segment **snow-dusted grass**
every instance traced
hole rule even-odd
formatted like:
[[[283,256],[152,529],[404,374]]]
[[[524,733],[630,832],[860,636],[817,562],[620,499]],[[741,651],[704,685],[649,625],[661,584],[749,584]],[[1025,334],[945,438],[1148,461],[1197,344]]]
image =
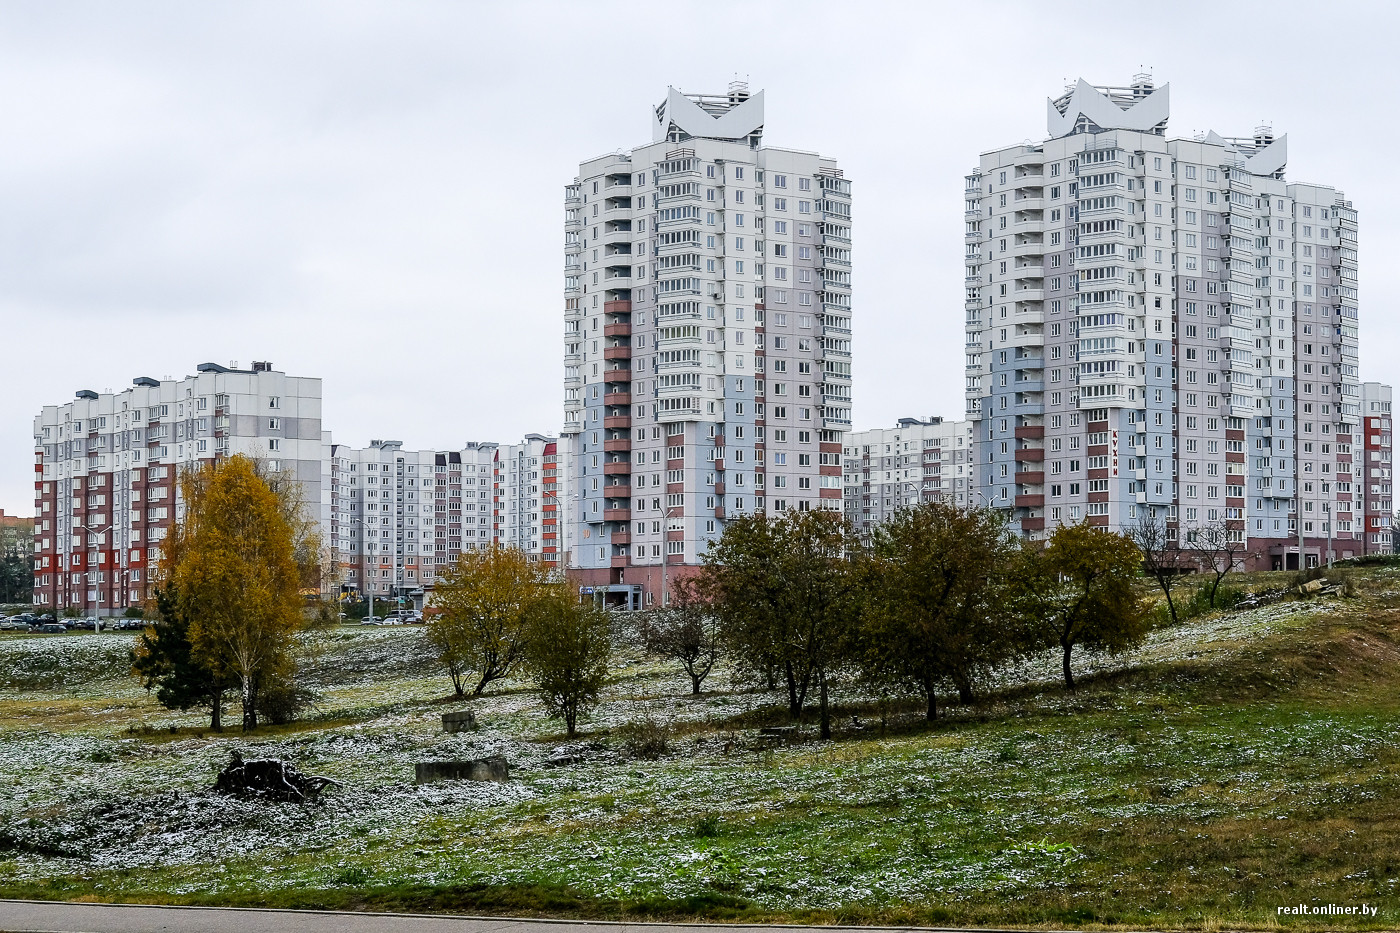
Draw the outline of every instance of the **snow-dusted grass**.
[[[585,913],[621,909],[671,915],[738,910],[751,917],[907,921],[1119,923],[1157,925],[1265,922],[1273,907],[1319,896],[1323,903],[1374,903],[1399,912],[1399,732],[1392,680],[1355,683],[1348,619],[1371,648],[1392,650],[1397,621],[1375,593],[1371,604],[1287,603],[1156,632],[1134,653],[1078,659],[1085,688],[1071,696],[1059,689],[1058,657],[1037,658],[1001,675],[990,703],[927,729],[905,713],[881,736],[862,697],[842,692],[839,741],[763,750],[736,722],[781,721],[781,698],[732,684],[722,670],[703,697],[690,698],[685,678],[664,664],[627,654],[581,740],[567,746],[523,683],[503,683],[478,700],[450,701],[419,629],[345,629],[307,639],[307,679],[322,697],[303,722],[249,736],[208,733],[202,716],[161,710],[126,676],[122,633],[0,638],[0,669],[18,671],[0,684],[0,893],[294,904],[401,904],[461,904],[462,891],[569,891]],[[233,748],[286,758],[345,784],[313,807],[228,801],[206,792]],[[511,783],[412,785],[414,761],[498,754],[513,766]],[[644,717],[671,725],[671,754],[655,762],[629,758],[620,727]],[[444,735],[439,716],[466,704],[477,713],[477,731]],[[1316,662],[1283,663],[1293,645],[1324,645]],[[562,750],[581,760],[564,768],[546,766]],[[848,723],[852,709],[867,720],[862,733]]]

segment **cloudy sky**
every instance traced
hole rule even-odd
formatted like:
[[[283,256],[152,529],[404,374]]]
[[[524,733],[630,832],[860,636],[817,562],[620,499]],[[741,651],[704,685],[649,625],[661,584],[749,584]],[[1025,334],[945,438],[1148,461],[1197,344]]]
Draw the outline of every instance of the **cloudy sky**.
[[[325,423],[344,444],[391,436],[422,448],[556,431],[561,419],[562,189],[582,159],[650,141],[648,111],[671,85],[692,92],[722,91],[735,75],[766,91],[766,141],[837,157],[855,186],[855,424],[865,429],[911,414],[958,416],[962,407],[962,177],[981,151],[1045,136],[1045,101],[1075,77],[1120,85],[1141,69],[1172,85],[1171,135],[1247,135],[1262,121],[1290,135],[1290,179],[1338,185],[1361,211],[1362,378],[1392,382],[1400,377],[1400,325],[1391,313],[1400,275],[1395,176],[1397,64],[1390,44],[1399,18],[1386,4],[1181,3],[1081,8],[1037,3],[723,2],[171,2],[0,2],[0,509],[30,513],[33,414],[83,388],[121,390],[135,375],[184,376],[200,362],[269,360],[286,372],[324,378]]]

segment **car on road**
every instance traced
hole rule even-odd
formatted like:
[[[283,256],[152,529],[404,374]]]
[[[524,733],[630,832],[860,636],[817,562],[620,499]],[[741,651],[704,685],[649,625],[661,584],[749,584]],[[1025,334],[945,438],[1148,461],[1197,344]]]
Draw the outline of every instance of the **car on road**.
[[[377,616],[369,615],[362,620],[360,624],[363,625],[381,625],[386,624],[384,620]]]

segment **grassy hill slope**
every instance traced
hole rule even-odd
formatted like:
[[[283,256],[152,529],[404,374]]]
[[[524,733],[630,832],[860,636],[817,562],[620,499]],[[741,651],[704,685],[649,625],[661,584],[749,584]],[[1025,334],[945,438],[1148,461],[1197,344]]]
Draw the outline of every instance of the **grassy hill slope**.
[[[641,658],[627,658],[583,740],[567,748],[521,684],[474,702],[479,731],[446,736],[437,729],[446,690],[418,630],[347,630],[317,639],[309,666],[322,700],[310,720],[248,736],[202,732],[200,718],[162,711],[123,674],[121,633],[0,638],[0,896],[439,910],[643,919],[667,918],[1062,926],[1397,928],[1400,914],[1400,573],[1357,571],[1359,598],[1288,602],[1159,630],[1134,653],[1084,659],[1082,688],[1069,695],[1056,681],[1057,659],[1038,659],[1002,676],[982,703],[927,726],[911,705],[881,730],[863,697],[843,694],[837,741],[760,749],[753,730],[784,721],[781,698],[718,679],[696,700],[676,672]],[[287,758],[346,784],[318,807],[230,802],[205,793],[232,748]],[[512,763],[510,784],[411,785],[414,761],[501,753]],[[1376,918],[1279,918],[1276,908],[1300,904],[1376,905]],[[628,723],[662,723],[671,749],[655,761],[636,757]],[[547,767],[563,751],[574,764]]]

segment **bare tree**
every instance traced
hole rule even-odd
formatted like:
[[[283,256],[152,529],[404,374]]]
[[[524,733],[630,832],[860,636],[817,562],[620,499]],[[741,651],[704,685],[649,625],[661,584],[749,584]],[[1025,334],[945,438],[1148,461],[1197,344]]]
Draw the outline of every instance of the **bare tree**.
[[[1183,548],[1177,528],[1167,523],[1164,515],[1159,517],[1157,508],[1152,506],[1140,507],[1137,523],[1125,532],[1142,553],[1144,570],[1157,584],[1164,594],[1172,623],[1178,624],[1177,610],[1172,596],[1172,590],[1184,572],[1189,572],[1192,564]]]
[[[720,652],[721,632],[718,616],[702,595],[698,579],[692,578],[678,581],[672,586],[673,599],[670,606],[648,610],[641,619],[640,632],[644,646],[649,653],[679,662],[691,680],[692,695],[699,695],[703,681],[712,671]]]
[[[1243,531],[1230,528],[1227,520],[1218,520],[1190,530],[1186,536],[1186,545],[1192,553],[1197,567],[1202,571],[1211,573],[1214,577],[1208,586],[1210,606],[1216,608],[1219,587],[1227,575],[1242,564],[1248,548]]]

